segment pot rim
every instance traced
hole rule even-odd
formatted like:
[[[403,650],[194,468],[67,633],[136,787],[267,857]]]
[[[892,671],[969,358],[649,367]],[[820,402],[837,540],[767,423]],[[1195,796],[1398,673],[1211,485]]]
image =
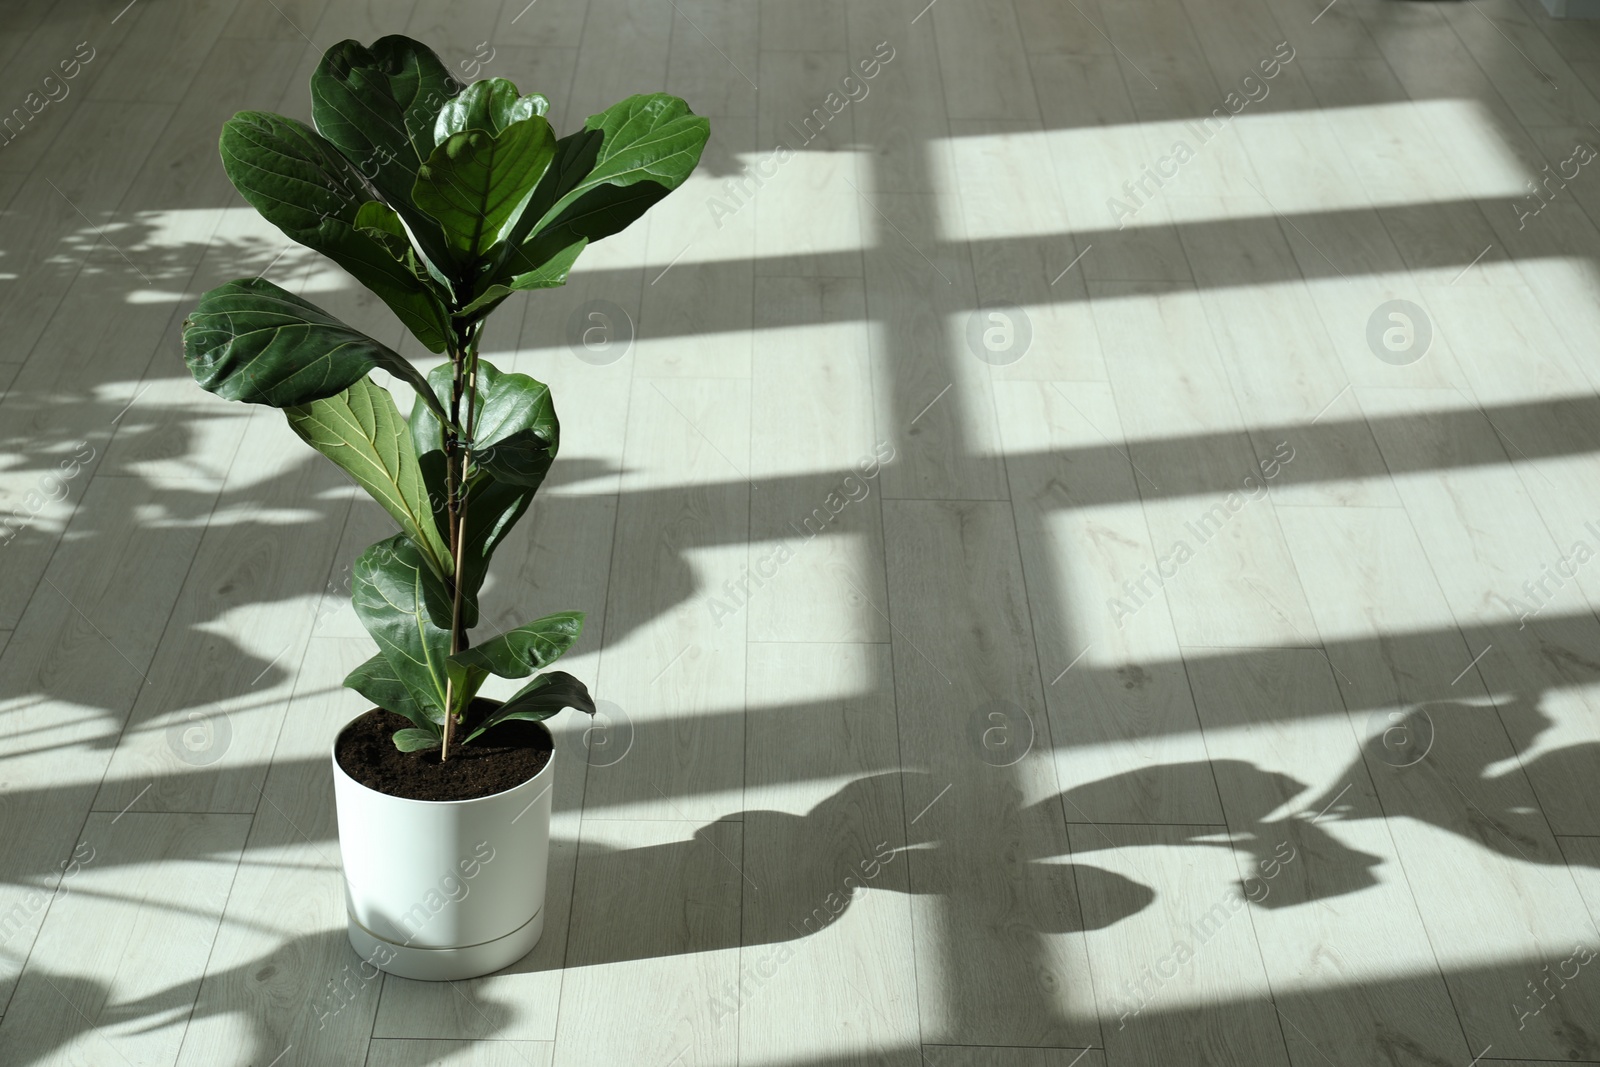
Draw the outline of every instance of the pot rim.
[[[551,740],[551,756],[537,774],[507,789],[483,796],[453,800],[428,800],[396,796],[374,789],[355,779],[344,770],[337,759],[337,745],[342,737],[358,719],[374,710],[386,710],[374,707],[353,717],[336,734],[329,748],[330,761],[335,774],[357,788],[395,803],[435,806],[468,805],[505,797],[512,793],[551,777],[556,756],[554,736],[544,721],[531,723],[543,731]]]

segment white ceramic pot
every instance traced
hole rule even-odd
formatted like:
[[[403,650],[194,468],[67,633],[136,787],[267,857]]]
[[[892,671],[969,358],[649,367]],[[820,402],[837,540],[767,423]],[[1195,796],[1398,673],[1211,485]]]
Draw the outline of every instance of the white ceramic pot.
[[[466,801],[429,801],[400,798],[375,791],[352,779],[332,757],[340,850],[343,863],[350,944],[365,962],[400,977],[432,981],[459,980],[491,973],[518,960],[535,946],[543,931],[554,751],[538,775],[505,792]]]

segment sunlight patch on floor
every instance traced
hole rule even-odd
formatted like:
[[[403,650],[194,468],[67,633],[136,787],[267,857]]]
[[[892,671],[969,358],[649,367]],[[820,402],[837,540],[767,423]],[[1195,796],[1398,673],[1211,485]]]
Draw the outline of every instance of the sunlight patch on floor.
[[[1093,228],[1221,221],[1202,205],[1170,194],[1251,193],[1244,181],[1258,185],[1254,205],[1224,217],[1241,218],[1431,203],[1462,198],[1519,198],[1532,175],[1506,146],[1490,113],[1475,100],[1436,99],[1293,113],[1241,113],[1228,119],[1164,121],[1023,133],[982,134],[948,140],[959,170],[963,157],[1005,153],[1033,159],[1054,158],[1061,194],[1077,227]],[[941,232],[946,239],[1035,237],[1040,224],[1035,212],[961,214],[957,196],[940,197]],[[1237,152],[1241,140],[1253,147],[1258,134],[1281,142],[1285,124],[1299,124],[1314,134],[1300,139],[1300,149],[1277,160],[1271,188],[1262,188],[1250,163]],[[1352,155],[1369,157],[1372,181],[1330,182],[1327,176],[1350,173]]]

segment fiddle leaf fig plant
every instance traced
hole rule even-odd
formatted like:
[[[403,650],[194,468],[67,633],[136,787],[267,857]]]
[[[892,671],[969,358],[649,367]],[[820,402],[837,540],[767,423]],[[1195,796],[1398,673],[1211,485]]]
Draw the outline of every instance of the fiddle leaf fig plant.
[[[528,509],[558,451],[559,425],[548,387],[527,375],[502,371],[478,354],[485,321],[513,292],[561,287],[584,247],[624,229],[686,179],[699,161],[710,127],[680,99],[663,93],[633,96],[589,118],[581,130],[558,138],[547,118],[549,99],[496,77],[461,86],[429,47],[403,36],[387,36],[368,46],[346,40],[327,50],[311,79],[313,127],[277,114],[244,110],[225,123],[219,143],[224,169],[245,200],[291,239],[330,258],[386,304],[424,348],[444,358],[425,374],[394,350],[262,277],[232,281],[204,294],[183,325],[184,359],[198,384],[225,399],[280,408],[297,436],[338,465],[395,519],[399,532],[367,548],[353,567],[352,605],[380,652],[348,675],[345,684],[413,724],[393,735],[401,751],[438,748],[440,759],[506,720],[542,720],[569,706],[593,714],[596,708],[583,683],[567,673],[544,670],[579,639],[583,613],[557,612],[474,644],[479,595],[494,551]],[[502,704],[473,700],[489,675],[530,681]],[[408,417],[371,374],[377,368],[407,384],[416,396]]]

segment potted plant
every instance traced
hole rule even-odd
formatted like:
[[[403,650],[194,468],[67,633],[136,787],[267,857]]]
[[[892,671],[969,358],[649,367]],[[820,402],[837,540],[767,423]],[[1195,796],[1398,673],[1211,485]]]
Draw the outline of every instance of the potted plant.
[[[550,101],[497,77],[460,85],[430,48],[400,35],[366,46],[347,40],[326,51],[311,80],[315,128],[276,114],[246,111],[225,122],[219,144],[225,171],[244,198],[290,238],[331,258],[388,305],[421,344],[444,358],[425,376],[398,353],[264,278],[239,279],[207,292],[183,324],[184,358],[198,384],[226,399],[281,408],[296,434],[343,469],[395,519],[399,532],[369,547],[354,564],[352,603],[380,650],[344,680],[376,706],[346,725],[333,746],[333,771],[351,944],[372,965],[405,977],[444,980],[489,973],[525,955],[541,934],[554,744],[542,720],[568,707],[595,713],[586,686],[566,672],[541,672],[579,638],[584,615],[566,610],[475,642],[479,595],[493,553],[528,507],[557,453],[558,423],[548,388],[530,376],[496,369],[477,351],[486,318],[514,292],[561,286],[585,245],[620,231],[687,178],[699,161],[710,127],[681,100],[665,94],[635,95],[589,118],[582,129],[559,139],[546,119]],[[416,394],[408,419],[370,373],[380,367]],[[503,702],[477,697],[489,675],[529,681]]]

